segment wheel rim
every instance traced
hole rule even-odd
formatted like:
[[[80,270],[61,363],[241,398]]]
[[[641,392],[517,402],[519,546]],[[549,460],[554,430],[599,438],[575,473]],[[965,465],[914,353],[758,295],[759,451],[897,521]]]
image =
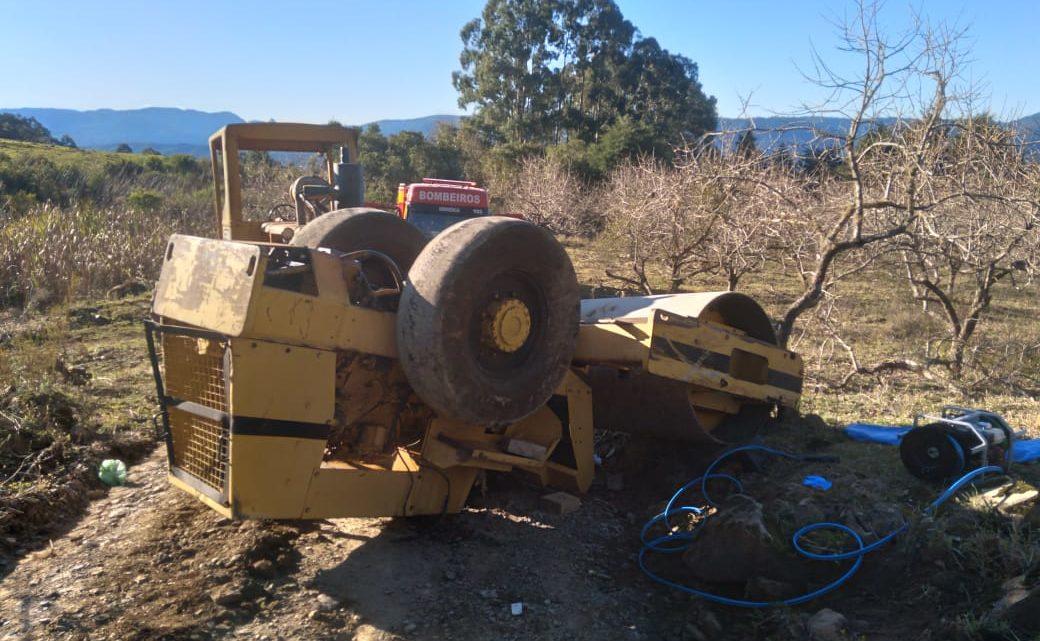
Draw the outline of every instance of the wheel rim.
[[[510,297],[502,300],[495,301],[484,314],[484,324],[482,334],[484,345],[508,353],[515,352],[523,346],[530,334],[531,326],[531,319],[528,307],[520,299]]]
[[[495,275],[481,293],[473,312],[470,326],[481,330],[471,333],[471,346],[477,363],[488,374],[503,378],[522,366],[539,347],[548,318],[547,305],[543,294],[528,276],[517,270]]]

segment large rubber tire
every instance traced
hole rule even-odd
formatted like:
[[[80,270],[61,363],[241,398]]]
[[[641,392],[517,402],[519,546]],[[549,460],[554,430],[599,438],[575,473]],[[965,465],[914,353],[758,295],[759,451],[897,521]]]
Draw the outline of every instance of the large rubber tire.
[[[450,227],[430,241],[412,267],[409,282],[402,295],[397,318],[397,339],[402,367],[416,394],[442,416],[482,425],[499,427],[525,418],[547,402],[563,378],[571,362],[579,330],[580,294],[574,269],[565,250],[547,230],[514,218],[488,216],[465,220]],[[482,337],[486,312],[498,296],[521,300],[529,310],[530,330],[522,346],[511,352],[490,348]]]
[[[406,277],[415,260],[427,242],[425,235],[415,227],[395,215],[381,210],[369,208],[349,208],[336,210],[320,216],[300,229],[290,241],[290,245],[314,248],[322,247],[345,252],[372,250],[385,254],[393,260],[402,274]],[[365,266],[365,274],[373,284],[383,287],[393,286],[392,278],[378,268],[378,263]]]

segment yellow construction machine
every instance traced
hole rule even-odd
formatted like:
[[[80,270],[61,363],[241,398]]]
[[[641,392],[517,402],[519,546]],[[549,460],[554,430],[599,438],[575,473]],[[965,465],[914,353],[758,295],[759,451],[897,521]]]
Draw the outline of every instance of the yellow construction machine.
[[[733,292],[581,300],[573,266],[565,250],[548,231],[520,219],[486,216],[458,222],[431,240],[397,215],[364,208],[337,208],[295,225],[291,234],[236,225],[237,173],[230,170],[245,139],[255,144],[273,125],[234,125],[213,136],[220,150],[218,204],[223,240],[174,235],[167,245],[147,331],[165,427],[171,482],[229,518],[316,518],[437,514],[461,510],[480,472],[524,472],[546,485],[577,492],[587,491],[594,475],[593,429],[605,429],[719,443],[748,439],[779,407],[797,404],[803,382],[801,357],[778,347],[768,316],[752,298]],[[329,195],[338,207],[344,181],[333,178],[311,190],[297,189],[301,200]],[[313,134],[314,126],[280,125],[276,135],[291,141],[294,127]],[[238,140],[238,148],[226,144],[230,131]],[[263,242],[288,236],[291,243]]]

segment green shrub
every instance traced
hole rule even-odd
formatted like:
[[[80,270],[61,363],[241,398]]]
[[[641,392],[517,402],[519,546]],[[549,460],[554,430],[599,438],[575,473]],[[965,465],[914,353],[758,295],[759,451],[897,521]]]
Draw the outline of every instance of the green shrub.
[[[155,191],[149,190],[139,190],[130,194],[127,198],[127,203],[129,207],[138,211],[145,212],[154,212],[158,210],[163,203],[163,196]]]

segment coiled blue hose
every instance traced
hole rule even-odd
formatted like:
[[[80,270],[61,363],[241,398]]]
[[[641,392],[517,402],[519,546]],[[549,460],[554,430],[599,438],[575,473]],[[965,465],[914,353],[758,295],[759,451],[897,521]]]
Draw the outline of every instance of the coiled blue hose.
[[[668,554],[682,553],[693,540],[695,531],[672,531],[670,517],[686,514],[703,515],[704,508],[686,505],[675,506],[679,499],[693,488],[698,488],[708,506],[716,506],[707,490],[708,482],[714,480],[728,481],[741,493],[743,488],[739,480],[731,475],[713,473],[714,469],[724,460],[738,453],[748,451],[760,451],[771,455],[798,461],[836,460],[836,458],[797,454],[758,445],[745,445],[728,450],[713,461],[703,475],[688,482],[674,493],[663,511],[645,523],[640,534],[642,545],[638,559],[641,570],[654,581],[688,594],[719,604],[750,608],[799,605],[833,591],[852,577],[859,570],[865,555],[879,548],[907,530],[910,524],[906,522],[874,543],[866,546],[860,535],[848,526],[832,522],[819,522],[802,527],[792,535],[792,545],[799,554],[809,559],[827,561],[854,560],[851,566],[837,579],[805,594],[777,601],[758,601],[727,597],[701,590],[669,580],[651,571],[644,562],[649,552]],[[836,530],[849,536],[857,547],[847,552],[819,554],[803,549],[801,542],[805,535],[818,530]],[[991,473],[1006,473],[1004,468],[992,465],[975,469],[965,474],[947,488],[923,512],[930,514],[965,486],[981,476]],[[667,530],[665,534],[650,539],[649,531],[662,523]]]

